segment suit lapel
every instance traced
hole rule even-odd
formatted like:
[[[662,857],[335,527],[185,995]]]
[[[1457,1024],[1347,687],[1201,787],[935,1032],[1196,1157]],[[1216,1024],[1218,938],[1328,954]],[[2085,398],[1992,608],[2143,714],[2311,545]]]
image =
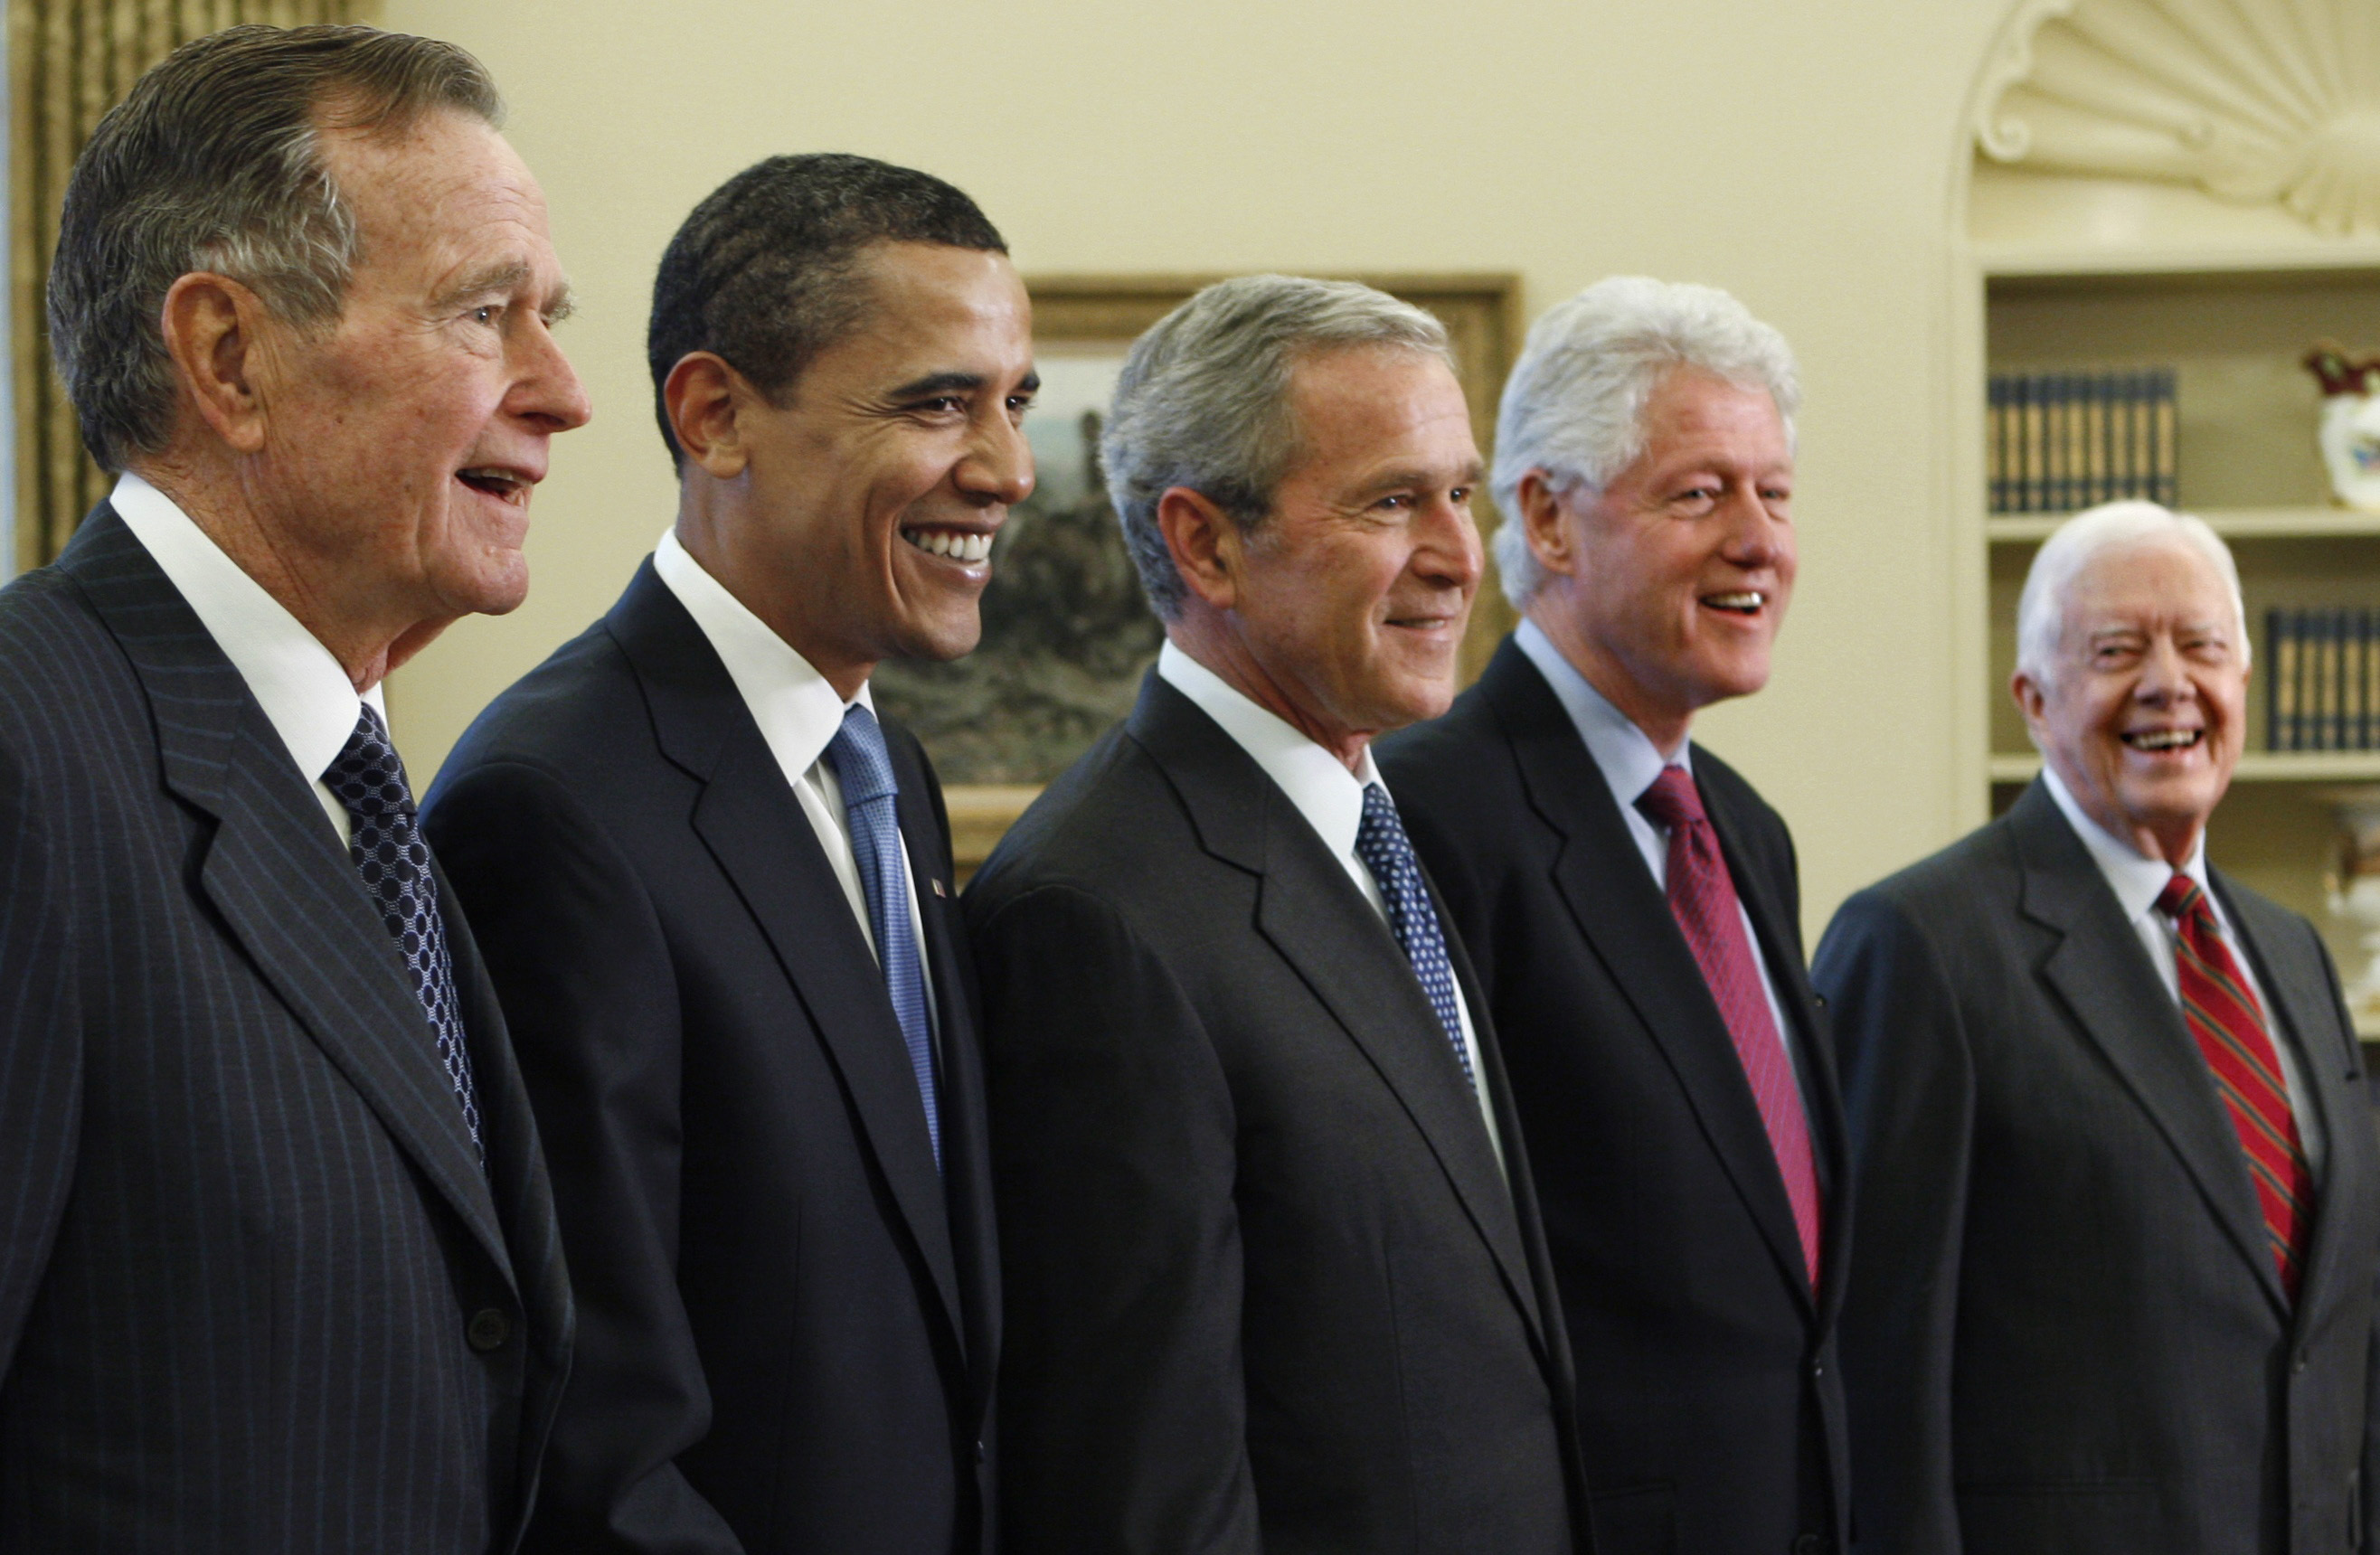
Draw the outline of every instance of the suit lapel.
[[[1260,877],[1256,928],[1315,994],[1389,1086],[1432,1151],[1542,1346],[1545,1337],[1512,1202],[1474,1094],[1435,1014],[1392,934],[1287,797],[1214,722],[1152,670],[1127,728],[1166,772],[1213,856]]]
[[[1563,841],[1548,866],[1555,891],[1676,1076],[1707,1138],[1786,1279],[1807,1304],[1811,1286],[1782,1176],[1731,1038],[1664,897],[1648,871],[1602,773],[1553,691],[1523,652],[1508,639],[1483,677],[1481,686],[1512,742],[1531,807]]]
[[[392,941],[330,826],[309,779],[298,771],[240,676],[149,554],[104,504],[82,527],[60,564],[77,579],[124,648],[152,702],[166,787],[216,822],[198,870],[199,886],[261,974],[510,1281],[514,1269],[492,1196],[429,1025]]]
[[[607,621],[642,683],[663,754],[704,784],[691,823],[769,942],[847,1089],[864,1144],[873,1155],[933,1278],[953,1332],[963,1328],[946,1211],[915,1075],[875,958],[810,823],[715,650],[647,561]]]
[[[2038,780],[2008,816],[2022,874],[2021,911],[2058,937],[2040,970],[2094,1044],[2168,1141],[2276,1306],[2286,1307],[2244,1155],[2196,1042],[2090,855]]]
[[[896,723],[887,725],[887,742],[899,786],[896,807],[917,902],[935,1005],[943,1187],[941,1199],[950,1222],[950,1240],[964,1322],[958,1326],[978,1408],[988,1403],[992,1370],[979,1362],[993,1355],[997,1301],[997,1270],[980,1266],[971,1253],[988,1246],[993,1214],[988,1183],[973,1163],[988,1159],[978,1039],[973,1025],[974,998],[965,944],[955,924],[956,891],[947,844],[947,825],[931,772],[911,759],[908,739]]]
[[[2266,1002],[2276,1042],[2294,1042],[2310,1104],[2329,1144],[2324,1169],[2315,1184],[2313,1222],[2297,1306],[2301,1312],[2316,1305],[2315,1296],[2352,1272],[2341,1265],[2349,1255],[2341,1228],[2360,1222],[2349,1200],[2363,1192],[2364,1172],[2339,1168],[2360,1153],[2359,1132],[2369,1128],[2370,1111],[2353,1037],[2341,1031],[2338,1012],[2326,997],[2336,986],[2326,967],[2306,954],[2305,936],[2262,900],[2240,895],[2219,871],[2209,870],[2214,889],[2240,941]]]

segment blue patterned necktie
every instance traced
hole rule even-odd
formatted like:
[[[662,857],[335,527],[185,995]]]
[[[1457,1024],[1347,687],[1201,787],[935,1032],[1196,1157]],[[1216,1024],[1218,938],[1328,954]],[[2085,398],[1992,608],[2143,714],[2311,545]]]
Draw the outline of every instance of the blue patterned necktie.
[[[880,965],[918,1087],[937,1169],[941,1167],[939,1116],[931,1040],[920,956],[909,912],[895,804],[898,790],[880,725],[866,706],[854,702],[825,753],[840,784],[855,860],[863,887]]]
[[[428,848],[420,835],[406,774],[374,708],[363,705],[354,732],[322,780],[347,810],[351,822],[350,856],[388,931],[398,945],[417,997],[434,1033],[439,1058],[457,1099],[475,1150],[485,1162],[470,1063]]]
[[[1393,802],[1380,784],[1373,782],[1363,788],[1363,814],[1354,848],[1379,889],[1391,927],[1450,1040],[1464,1077],[1476,1093],[1476,1081],[1463,1037],[1458,995],[1443,933],[1414,853]]]

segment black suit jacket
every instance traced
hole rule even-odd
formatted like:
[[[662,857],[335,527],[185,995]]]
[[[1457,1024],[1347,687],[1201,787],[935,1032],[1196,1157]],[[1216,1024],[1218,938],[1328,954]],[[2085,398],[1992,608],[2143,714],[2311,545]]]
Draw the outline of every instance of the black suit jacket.
[[[403,962],[316,796],[238,674],[140,542],[103,504],[57,563],[0,590],[0,1551],[470,1554],[516,1545],[568,1356],[570,1306],[536,1131],[467,921],[440,884],[488,1159],[483,1172]]]
[[[1844,1319],[1861,1549],[1891,1551],[2210,1555],[2373,1549],[2374,1282],[2380,1265],[2380,1180],[2358,1048],[2326,954],[2307,922],[2216,874],[2213,884],[2247,948],[2279,1040],[2295,1043],[2327,1141],[2309,1260],[2294,1307],[2283,1298],[2241,1148],[2201,1054],[2106,881],[2046,789],[2036,782],[2007,816],[1845,904],[1820,945],[1815,978],[1833,1002],[1860,1187],[1857,1258]]]
[[[1803,967],[1794,854],[1784,824],[1742,779],[1698,747],[1693,772],[1789,1021],[1823,1196],[1820,1290],[1813,1294],[1782,1178],[1727,1027],[1595,760],[1543,674],[1510,638],[1446,717],[1385,742],[1378,759],[1472,958],[1492,1010],[1530,1155],[1572,1342],[1597,1546],[1603,1551],[1783,1552],[1828,1548],[1841,1537],[1846,1454],[1844,1409],[1832,1338],[1847,1250],[1842,1134],[1828,1036]]]
[[[977,1550],[984,1538],[983,1443],[999,1318],[973,1003],[939,790],[913,737],[885,723],[937,1006],[944,1174],[938,1178],[917,1085],[873,954],[803,810],[719,657],[648,562],[607,615],[496,700],[449,758],[428,808],[428,832],[474,914],[550,1145],[565,1240],[583,1291],[577,1366],[557,1425],[532,1548],[556,1551],[933,1552]]]
[[[1098,743],[1018,821],[971,886],[965,902],[981,968],[1010,1337],[1002,1371],[1003,1517],[1011,1550],[1038,1551],[1427,1551],[1545,1555],[1573,1549],[1568,1361],[1491,1023],[1455,947],[1512,1179],[1510,1190],[1451,1045],[1390,930],[1287,797],[1204,711],[1152,673],[1128,722]]]

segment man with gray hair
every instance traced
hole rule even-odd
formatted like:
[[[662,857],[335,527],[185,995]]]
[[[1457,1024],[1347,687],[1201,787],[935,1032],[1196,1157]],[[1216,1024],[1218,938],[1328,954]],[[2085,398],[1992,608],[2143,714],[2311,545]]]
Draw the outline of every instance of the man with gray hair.
[[[1723,291],[1622,276],[1561,302],[1536,324],[1504,394],[1497,449],[1498,565],[1524,622],[1446,718],[1384,744],[1380,761],[1405,799],[1410,830],[1486,985],[1531,1151],[1579,1379],[1580,1428],[1599,1551],[1802,1552],[1835,1549],[1844,1537],[1843,1404],[1831,1339],[1843,1246],[1841,1136],[1828,1045],[1803,968],[1794,849],[1784,824],[1742,778],[1688,736],[1700,707],[1761,688],[1795,574],[1791,421],[1800,394],[1786,342]]]
[[[565,298],[538,185],[494,128],[501,105],[482,67],[453,45],[358,28],[238,28],[190,43],[147,74],[99,127],[70,177],[50,289],[51,338],[89,450],[121,478],[58,561],[0,590],[0,1549],[472,1555],[517,1544],[569,1356],[571,1310],[539,1140],[496,1003],[468,929],[424,845],[382,711],[382,677],[464,613],[510,610],[526,588],[520,547],[551,436],[588,419],[586,397],[549,331]]]
[[[2208,866],[2204,833],[2244,746],[2249,642],[2232,558],[2205,524],[2143,502],[2079,514],[2043,544],[2020,598],[2013,694],[2045,761],[2039,777],[1998,820],[1846,902],[1820,943],[1815,978],[1833,1001],[1860,1197],[1842,1336],[1861,1546],[1888,1551],[2295,1552],[2375,1549],[2374,1276],[2380,1273],[2380,1175],[2359,1048],[2328,954],[2308,922]]]
[[[1008,1328],[1001,1383],[1002,1525],[1016,1550],[1560,1552],[1585,1547],[1570,1425],[1569,1363],[1523,1149],[1485,1002],[1368,753],[1373,736],[1444,711],[1482,558],[1467,504],[1482,472],[1442,327],[1419,310],[1357,285],[1256,275],[1207,287],[1135,343],[1118,387],[1101,453],[1129,543],[1168,638],[1134,712],[1049,789],[999,845],[964,901],[983,975],[988,1077]]]

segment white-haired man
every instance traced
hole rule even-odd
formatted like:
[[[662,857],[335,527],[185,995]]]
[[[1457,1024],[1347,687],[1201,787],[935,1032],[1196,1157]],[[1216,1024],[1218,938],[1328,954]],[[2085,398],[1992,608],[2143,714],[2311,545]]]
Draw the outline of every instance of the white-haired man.
[[[1123,373],[1101,453],[1136,565],[1168,637],[1134,712],[1053,785],[1001,844],[965,897],[980,967],[1007,1330],[1001,1381],[1002,1523],[1012,1550],[1428,1551],[1439,1555],[1548,1555],[1585,1548],[1569,1431],[1569,1367],[1522,1150],[1487,1012],[1367,753],[1373,735],[1443,711],[1482,559],[1467,501],[1482,472],[1441,326],[1415,308],[1357,285],[1255,275],[1206,288],[1138,340]]]
[[[1598,1551],[1822,1551],[1840,1543],[1843,1405],[1829,1340],[1841,1262],[1841,1136],[1827,1046],[1803,964],[1794,854],[1784,823],[1735,772],[1688,739],[1697,709],[1761,688],[1796,569],[1790,506],[1796,376],[1786,342],[1727,295],[1708,287],[1613,277],[1559,305],[1534,326],[1501,406],[1495,486],[1509,520],[1495,541],[1504,585],[1525,619],[1446,718],[1385,744],[1380,759],[1403,801],[1412,834],[1479,970],[1507,1055],[1577,1364],[1583,1442]]]
[[[2042,774],[2002,819],[1847,902],[1821,942],[1815,980],[1833,1000],[1860,1195],[1842,1342],[1852,1411],[1856,1519],[1864,1549],[2116,1555],[2373,1549],[2374,1275],[2380,1269],[2380,1180],[2359,1051],[2330,961],[2310,924],[2208,868],[2204,833],[2240,757],[2250,654],[2235,568],[2222,541],[2201,521],[2134,502],[2080,514],[2043,545],[2022,593],[2014,694],[2045,761]]]

